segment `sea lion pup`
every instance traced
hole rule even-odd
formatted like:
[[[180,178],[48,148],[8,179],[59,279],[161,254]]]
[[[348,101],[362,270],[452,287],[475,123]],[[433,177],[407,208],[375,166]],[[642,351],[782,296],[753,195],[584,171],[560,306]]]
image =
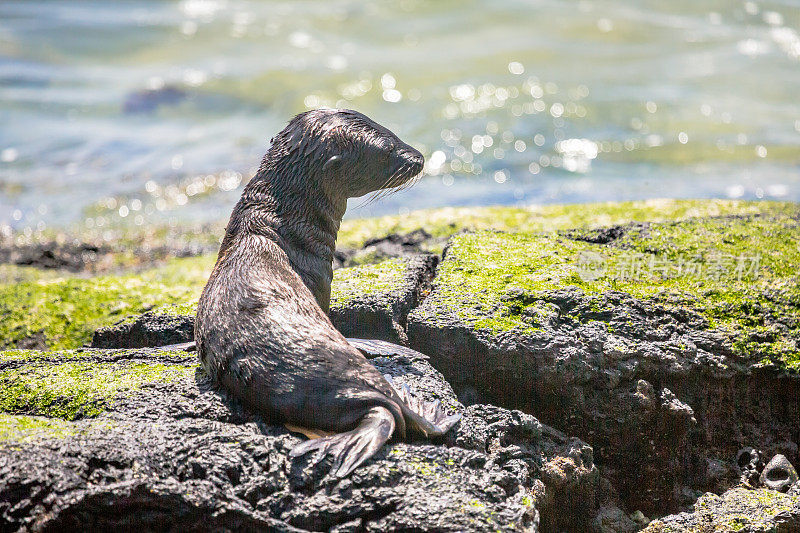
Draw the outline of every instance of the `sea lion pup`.
[[[292,458],[317,449],[316,463],[329,454],[334,459],[330,475],[344,478],[393,436],[406,441],[414,433],[427,437],[441,436],[458,420],[458,416],[447,417],[437,405],[413,400],[403,389],[398,393],[373,365],[334,328],[326,313],[329,303],[335,238],[349,198],[404,185],[421,172],[424,157],[388,130],[356,111],[328,109],[305,112],[292,119],[286,128],[275,137],[255,177],[247,185],[230,218],[216,264],[198,304],[195,334],[200,361],[208,374],[243,403],[273,421],[304,429],[305,434],[337,433],[331,436],[303,442],[291,451]]]

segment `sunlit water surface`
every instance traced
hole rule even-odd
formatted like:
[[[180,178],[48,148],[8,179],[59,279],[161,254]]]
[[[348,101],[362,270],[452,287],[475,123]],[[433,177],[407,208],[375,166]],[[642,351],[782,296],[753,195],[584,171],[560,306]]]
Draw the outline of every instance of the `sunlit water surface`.
[[[158,220],[204,221],[226,217],[274,135],[294,113],[318,106],[354,107],[386,125],[426,154],[425,178],[413,188],[351,211],[349,216],[367,216],[442,205],[521,204],[672,197],[800,199],[800,1],[769,2],[617,0],[539,1],[271,1],[213,0],[99,2],[0,1],[0,225],[29,233],[78,222],[97,228],[125,219],[136,225]]]

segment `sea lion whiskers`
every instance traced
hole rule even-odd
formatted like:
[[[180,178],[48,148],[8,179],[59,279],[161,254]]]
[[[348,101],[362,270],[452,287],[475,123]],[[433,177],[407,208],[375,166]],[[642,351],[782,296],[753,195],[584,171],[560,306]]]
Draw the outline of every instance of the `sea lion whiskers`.
[[[401,174],[403,169],[400,168],[382,184],[381,188],[370,195],[367,200],[365,205],[369,204],[379,199],[385,195],[387,190],[389,190],[392,185],[391,185]]]
[[[410,188],[417,183],[422,179],[423,174],[424,173],[420,172],[410,178],[405,182],[396,187],[391,190],[390,195]]]
[[[359,208],[370,204],[385,196],[387,191],[390,191],[393,186],[394,188],[393,182],[398,180],[407,169],[405,164],[400,167],[381,184],[380,188],[371,193],[366,200],[357,206]]]
[[[373,202],[380,194],[393,179],[394,179],[395,175],[399,173],[401,169],[398,169],[395,173],[391,175],[382,183],[380,188],[374,191],[367,196],[357,207],[359,208],[369,204]]]
[[[410,178],[406,178],[403,182],[399,183],[391,183],[384,189],[382,194],[378,196],[377,200],[382,199],[397,193],[410,187],[416,183],[422,177],[422,172],[420,172]],[[405,170],[410,170],[411,166],[409,164]]]
[[[404,173],[411,169],[411,164],[404,164],[383,184],[381,188],[373,193],[370,197],[357,207],[359,208],[365,206],[394,194],[398,192],[406,189],[418,182],[422,175],[421,171],[410,178],[406,178],[402,183],[394,183],[400,180]]]

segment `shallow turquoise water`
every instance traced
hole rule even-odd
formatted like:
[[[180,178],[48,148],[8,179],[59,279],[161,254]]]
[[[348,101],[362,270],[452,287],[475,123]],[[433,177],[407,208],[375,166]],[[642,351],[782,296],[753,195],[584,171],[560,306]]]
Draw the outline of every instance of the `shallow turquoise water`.
[[[157,216],[199,221],[225,217],[275,134],[293,114],[318,105],[349,107],[365,112],[422,150],[428,161],[424,179],[414,188],[349,212],[354,217],[441,205],[518,204],[667,197],[800,198],[800,2],[566,0],[397,2],[188,0],[177,2],[134,0],[122,2],[4,1],[0,3],[0,225],[37,229],[79,221],[98,226],[122,217],[143,225]]]

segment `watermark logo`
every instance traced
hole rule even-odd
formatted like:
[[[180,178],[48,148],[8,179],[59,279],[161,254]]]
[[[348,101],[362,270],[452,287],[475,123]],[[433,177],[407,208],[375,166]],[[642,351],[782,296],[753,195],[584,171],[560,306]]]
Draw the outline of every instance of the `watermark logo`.
[[[609,259],[596,252],[582,251],[577,255],[576,270],[580,278],[587,283],[605,277],[618,281],[634,281],[654,277],[665,279],[687,276],[696,277],[704,277],[715,280],[728,279],[742,280],[757,278],[761,261],[760,254],[749,255],[715,254],[703,258],[699,257],[680,256],[676,258],[664,258],[646,254],[632,253],[624,253]]]
[[[578,253],[577,264],[577,271],[581,279],[586,282],[597,280],[605,276],[608,272],[608,265],[605,257],[598,253],[589,251],[582,251]]]

